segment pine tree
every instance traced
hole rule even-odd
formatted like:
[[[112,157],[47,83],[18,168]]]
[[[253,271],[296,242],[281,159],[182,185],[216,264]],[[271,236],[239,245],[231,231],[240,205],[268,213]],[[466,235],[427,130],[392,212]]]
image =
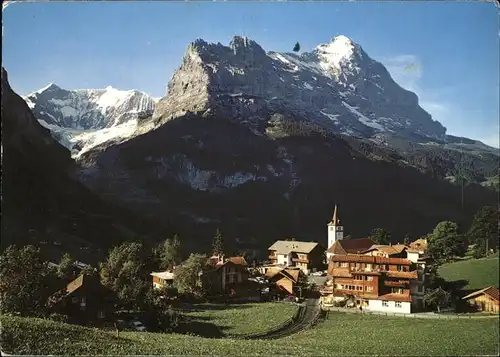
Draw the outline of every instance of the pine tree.
[[[300,50],[300,46],[299,42],[297,42],[294,47],[293,50],[295,52],[299,52]]]

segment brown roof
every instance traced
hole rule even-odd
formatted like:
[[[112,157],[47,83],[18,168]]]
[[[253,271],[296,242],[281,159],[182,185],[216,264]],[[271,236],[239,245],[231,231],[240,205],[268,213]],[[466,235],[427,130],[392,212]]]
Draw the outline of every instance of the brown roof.
[[[337,255],[347,254],[347,253],[344,249],[340,243],[340,241],[336,241],[328,248],[327,252],[336,254]]]
[[[284,275],[289,275],[287,276],[291,277],[294,282],[297,282],[299,277],[300,271],[301,270],[295,269],[284,269],[281,273]]]
[[[227,259],[223,262],[219,261],[219,257],[214,256],[212,257],[211,257],[207,260],[207,264],[218,269],[227,264],[227,263],[231,263],[238,266],[245,267],[248,265],[244,257],[239,256],[237,257],[231,257]]]
[[[335,255],[331,257],[331,261],[338,262],[350,262],[365,263],[384,264],[407,265],[411,265],[412,263],[411,261],[403,258],[393,258],[389,257],[389,258],[377,256],[372,256],[357,254],[349,254],[347,255]]]
[[[498,288],[492,286],[488,286],[490,287],[487,287],[472,293],[462,298],[465,299],[469,299],[478,295],[484,294],[489,296],[494,299],[494,300],[499,301],[499,297],[500,293]]]
[[[266,270],[266,274],[265,272],[266,277],[271,278],[275,276],[281,272],[282,268],[277,267],[273,267]]]
[[[83,286],[84,282],[84,278],[85,276],[86,275],[82,274],[68,284],[66,288],[66,293],[69,294],[70,294],[79,288]]]
[[[239,256],[237,257],[231,257],[227,260],[234,264],[243,266],[247,266],[248,265],[246,261],[243,256]]]
[[[399,254],[409,247],[406,246],[401,244],[397,244],[395,245],[374,245],[367,250],[362,253],[365,253],[374,250],[378,250],[383,252],[389,255]]]
[[[51,296],[48,300],[48,306],[52,306],[60,301],[65,297],[70,295],[77,290],[86,284],[99,284],[99,280],[95,277],[82,274],[76,278],[69,283],[68,283],[66,287],[58,291]]]
[[[404,302],[411,302],[411,298],[409,295],[393,294],[392,293],[390,294],[382,295],[377,298],[379,300],[397,301]]]
[[[289,269],[275,268],[271,268],[266,271],[266,276],[270,279],[278,275],[281,275],[285,277],[294,282],[297,282],[299,277],[300,271],[299,269]]]
[[[331,247],[329,247],[327,251],[330,253],[339,254],[354,254],[359,253],[368,249],[376,243],[369,238],[359,238],[357,239],[344,239],[336,241]]]
[[[396,244],[391,246],[393,247],[391,248],[395,249],[398,254],[402,252],[406,249],[408,249],[408,247],[406,245],[402,244]]]

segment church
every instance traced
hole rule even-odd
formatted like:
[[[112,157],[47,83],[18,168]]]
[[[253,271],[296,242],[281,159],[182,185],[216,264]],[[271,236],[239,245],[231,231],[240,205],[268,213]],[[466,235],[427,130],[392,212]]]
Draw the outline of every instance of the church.
[[[339,217],[336,203],[335,205],[332,220],[328,224],[328,243],[326,252],[327,264],[334,255],[359,254],[369,249],[376,244],[374,241],[369,238],[349,239],[344,239],[344,230]]]

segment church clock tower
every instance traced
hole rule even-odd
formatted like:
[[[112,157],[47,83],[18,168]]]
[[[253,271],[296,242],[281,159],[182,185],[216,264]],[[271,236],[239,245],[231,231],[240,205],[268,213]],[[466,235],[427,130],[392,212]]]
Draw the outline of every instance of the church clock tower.
[[[328,223],[328,248],[329,248],[338,240],[342,240],[343,238],[343,227],[341,226],[337,211],[337,205],[335,205],[334,212],[331,222]]]

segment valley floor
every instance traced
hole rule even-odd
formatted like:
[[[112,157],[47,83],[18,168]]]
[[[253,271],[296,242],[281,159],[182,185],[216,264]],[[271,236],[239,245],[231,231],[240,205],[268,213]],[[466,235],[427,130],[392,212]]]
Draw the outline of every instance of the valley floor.
[[[328,319],[318,323],[315,327],[288,337],[274,340],[252,340],[212,339],[179,334],[121,332],[118,336],[114,332],[110,332],[39,319],[2,316],[2,337],[8,340],[1,347],[8,354],[55,355],[184,355],[218,355],[241,356],[276,355],[310,356],[361,355],[419,355],[423,356],[498,355],[499,318],[485,319],[464,319],[442,320],[413,319],[355,314],[330,313]],[[252,319],[247,316],[239,324],[252,324]]]

